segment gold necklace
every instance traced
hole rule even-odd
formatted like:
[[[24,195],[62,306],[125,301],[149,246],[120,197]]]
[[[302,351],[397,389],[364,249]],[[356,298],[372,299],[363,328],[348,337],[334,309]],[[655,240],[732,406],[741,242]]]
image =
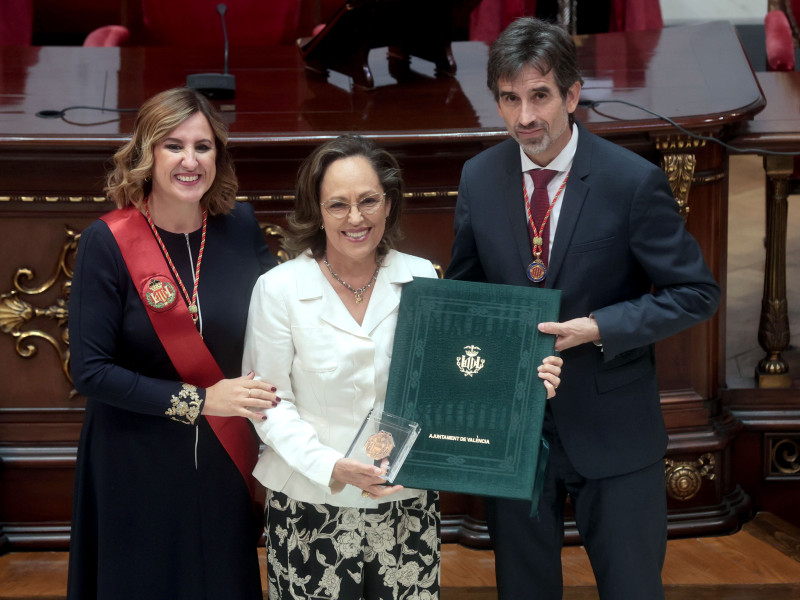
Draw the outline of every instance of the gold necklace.
[[[363,301],[363,295],[365,291],[371,287],[376,280],[382,263],[378,260],[376,268],[371,278],[368,283],[359,289],[355,289],[336,274],[327,260],[327,256],[323,256],[323,261],[332,277],[350,291],[354,293],[356,303],[359,304]]]
[[[200,269],[203,256],[206,239],[207,221],[207,210],[203,210],[203,220],[201,242],[194,278],[194,284],[191,298],[189,295],[171,258],[169,253],[150,216],[148,203],[146,199],[145,204],[145,215],[153,233],[180,287],[187,302],[190,315],[194,323],[197,323],[199,316],[197,304],[197,297],[199,282]]]

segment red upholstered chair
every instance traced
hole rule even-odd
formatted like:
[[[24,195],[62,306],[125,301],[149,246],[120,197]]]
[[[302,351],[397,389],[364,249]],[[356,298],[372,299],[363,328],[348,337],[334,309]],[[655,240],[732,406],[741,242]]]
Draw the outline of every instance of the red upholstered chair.
[[[119,25],[108,25],[93,30],[86,38],[83,43],[83,47],[116,47],[125,45],[128,41],[130,37],[130,33],[127,28]]]
[[[767,61],[767,71],[794,71],[796,67],[796,57],[795,50],[800,43],[800,0],[768,0],[768,12],[765,18],[765,30]],[[800,157],[794,157],[794,171],[790,179],[792,189],[796,189],[800,176]]]
[[[130,35],[129,40],[125,40],[123,31],[105,26],[90,33],[83,45],[120,45],[129,41],[133,45],[156,45],[190,47],[205,46],[223,46],[223,37],[220,17],[216,10],[220,0],[142,0],[138,3],[130,2],[129,14],[124,15],[126,28]],[[297,33],[301,0],[226,0],[227,12],[225,16],[230,46],[268,46],[294,43]]]
[[[800,27],[798,27],[798,17],[800,17],[800,0],[768,0],[768,12],[765,18],[765,27],[767,62],[767,69],[774,71],[790,71],[795,70],[796,63],[795,58],[795,50],[800,39]]]

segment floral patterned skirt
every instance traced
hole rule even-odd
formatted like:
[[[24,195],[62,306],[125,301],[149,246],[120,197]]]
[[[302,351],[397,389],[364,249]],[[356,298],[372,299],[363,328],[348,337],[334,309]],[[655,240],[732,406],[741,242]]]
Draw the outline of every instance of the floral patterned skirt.
[[[298,502],[281,493],[267,490],[267,506],[265,512],[270,600],[306,599],[379,600],[438,600],[440,581],[440,521],[438,492],[427,492],[418,497],[399,501],[382,503],[371,509],[349,508]]]

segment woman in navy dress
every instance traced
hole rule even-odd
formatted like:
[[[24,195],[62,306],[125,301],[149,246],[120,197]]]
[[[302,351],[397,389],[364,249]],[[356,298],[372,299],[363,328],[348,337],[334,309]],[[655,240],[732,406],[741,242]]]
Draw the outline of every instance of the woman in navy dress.
[[[151,98],[140,109],[131,139],[114,157],[115,169],[108,175],[106,192],[120,210],[133,206],[151,226],[144,232],[156,239],[177,285],[177,302],[186,302],[201,337],[226,378],[204,389],[181,380],[155,331],[114,235],[102,219],[93,223],[81,235],[70,300],[71,371],[77,390],[88,399],[78,451],[70,554],[68,599],[262,599],[256,544],[262,530],[245,480],[210,426],[206,416],[261,420],[278,401],[270,384],[239,376],[250,292],[257,278],[275,264],[250,205],[235,203],[237,182],[226,146],[228,132],[209,101],[191,89],[172,89]]]

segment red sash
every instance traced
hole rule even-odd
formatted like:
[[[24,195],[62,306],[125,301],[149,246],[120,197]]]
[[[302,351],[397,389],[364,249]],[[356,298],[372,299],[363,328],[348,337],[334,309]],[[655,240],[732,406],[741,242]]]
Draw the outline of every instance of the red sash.
[[[101,217],[105,221],[115,238],[134,284],[139,293],[157,335],[183,382],[203,388],[209,387],[225,377],[203,340],[193,322],[185,302],[181,301],[179,291],[177,300],[165,309],[154,309],[144,296],[148,283],[154,277],[171,282],[176,291],[177,286],[161,251],[144,216],[134,206],[119,210],[115,210]],[[242,474],[254,501],[258,503],[256,496],[256,485],[252,473],[257,460],[258,445],[252,430],[244,417],[223,417],[205,416],[219,440]]]

